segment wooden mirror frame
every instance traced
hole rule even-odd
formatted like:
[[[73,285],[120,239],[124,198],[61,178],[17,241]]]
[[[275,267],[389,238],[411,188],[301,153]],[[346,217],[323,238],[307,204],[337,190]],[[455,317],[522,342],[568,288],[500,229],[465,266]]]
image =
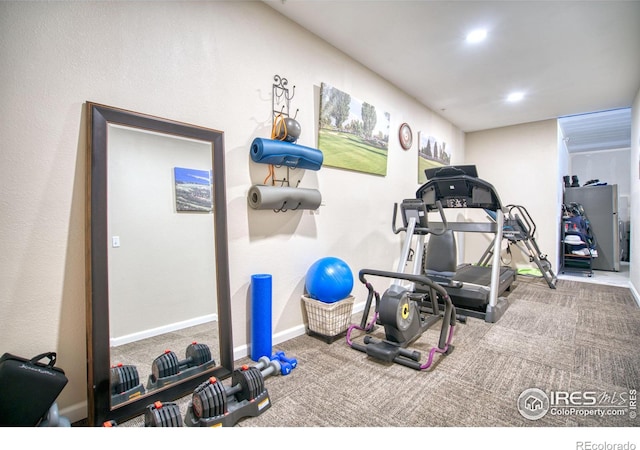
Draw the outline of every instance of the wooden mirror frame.
[[[87,114],[86,245],[86,310],[88,421],[90,426],[101,426],[110,419],[118,422],[143,414],[146,406],[157,401],[171,401],[190,393],[202,382],[212,376],[222,379],[227,378],[233,372],[233,350],[229,280],[223,132],[86,101]],[[217,366],[210,370],[115,406],[111,406],[109,305],[108,262],[108,214],[107,132],[110,124],[209,142],[212,148],[214,217],[218,328],[220,359]]]

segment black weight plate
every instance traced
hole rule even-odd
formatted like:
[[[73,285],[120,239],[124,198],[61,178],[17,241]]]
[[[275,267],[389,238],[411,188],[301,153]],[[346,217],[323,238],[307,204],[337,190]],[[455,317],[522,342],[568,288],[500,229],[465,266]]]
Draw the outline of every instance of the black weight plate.
[[[218,416],[223,414],[224,389],[220,382],[216,382],[212,383],[208,386],[209,395],[211,396],[211,409],[209,413],[208,418]]]
[[[128,369],[129,369],[130,377],[129,389],[131,389],[139,385],[140,384],[139,375],[137,369],[137,367],[129,364]]]
[[[118,368],[119,367],[112,367],[110,371],[110,375],[111,391],[112,395],[119,394],[121,391],[122,383],[120,379],[120,374]]]
[[[253,368],[255,369],[253,370],[256,382],[256,388],[255,397],[257,397],[264,392],[264,377],[261,371],[257,369]]]
[[[218,381],[214,382],[216,383],[211,383],[208,388],[210,392],[212,404],[210,415],[207,417],[215,417],[224,414],[224,402],[226,394],[225,395],[224,386]]]
[[[157,358],[152,362],[151,369],[151,377],[150,377],[153,382],[157,381],[159,377],[159,370]]]
[[[200,417],[206,418],[211,417],[215,410],[215,400],[213,396],[214,393],[210,381],[205,386],[202,391],[203,397],[203,407],[202,412]]]
[[[192,395],[192,410],[194,414],[197,418],[201,418],[206,408],[209,406],[204,404],[207,402],[205,391],[207,387],[207,383],[206,382],[199,385],[194,391]]]
[[[157,410],[159,418],[159,422],[157,426],[160,427],[167,427],[171,426],[171,418],[169,414],[169,409],[164,405],[159,409]]]
[[[165,376],[165,369],[166,361],[165,363],[166,358],[165,354],[163,354],[154,359],[152,363],[152,380],[155,381]]]
[[[124,380],[122,388],[123,390],[120,392],[125,392],[133,387],[133,374],[131,370],[131,366],[122,366],[121,368],[120,366],[120,371],[123,376]]]
[[[234,371],[235,378],[234,380],[234,384],[240,384],[241,388],[240,392],[237,393],[236,396],[239,400],[252,400],[255,396],[256,387],[254,378],[251,373],[251,367],[246,370],[238,370]]]
[[[257,398],[263,390],[263,378],[262,374],[260,370],[254,367],[252,367],[249,372],[250,372],[254,383],[254,390],[252,394],[252,398]]]
[[[224,385],[220,381],[214,385],[216,394],[214,398],[217,402],[217,410],[215,416],[223,415],[227,413],[227,409],[228,401],[226,389]]]
[[[234,370],[232,378],[232,386],[240,385],[240,390],[235,395],[237,399],[241,401],[246,400],[250,398],[250,388],[251,390],[250,382],[245,374],[243,370]]]
[[[154,405],[148,405],[145,411],[144,418],[144,427],[158,427],[161,422],[159,413],[157,409],[156,409]]]
[[[167,353],[168,357],[168,362],[167,360],[168,365],[165,369],[167,374],[166,376],[170,376],[175,375],[179,372],[179,363],[177,355],[173,352]]]
[[[261,393],[264,392],[265,388],[264,384],[265,382],[264,377],[261,371],[256,369],[256,377],[258,385],[258,388],[257,395],[263,394]]]
[[[204,410],[203,402],[204,404],[202,397],[204,397],[204,392],[196,393],[194,392],[192,396],[191,406],[193,414],[198,419],[202,418],[203,414],[203,408]]]
[[[194,367],[202,365],[208,362],[212,359],[210,349],[206,344],[202,344],[192,343],[187,347],[185,355],[186,355],[186,364],[190,367]]]
[[[252,400],[256,398],[258,394],[259,385],[258,384],[258,380],[256,379],[256,375],[255,370],[257,369],[251,368],[247,371],[246,370],[247,377],[250,381],[251,388],[250,391],[250,400]]]
[[[182,420],[178,404],[172,403],[163,405],[163,411],[164,409],[168,418],[167,424],[169,424],[164,426],[177,427],[182,427]]]

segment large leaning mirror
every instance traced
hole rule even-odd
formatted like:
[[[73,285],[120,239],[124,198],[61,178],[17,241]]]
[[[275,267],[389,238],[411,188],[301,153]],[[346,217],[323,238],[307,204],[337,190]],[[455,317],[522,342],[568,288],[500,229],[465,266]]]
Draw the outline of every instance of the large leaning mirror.
[[[223,132],[94,103],[86,102],[88,133],[87,196],[87,347],[88,369],[88,419],[91,426],[99,426],[108,421],[120,422],[142,414],[147,406],[157,401],[170,401],[189,394],[208,377],[227,378],[233,370],[233,360],[228,263]]]

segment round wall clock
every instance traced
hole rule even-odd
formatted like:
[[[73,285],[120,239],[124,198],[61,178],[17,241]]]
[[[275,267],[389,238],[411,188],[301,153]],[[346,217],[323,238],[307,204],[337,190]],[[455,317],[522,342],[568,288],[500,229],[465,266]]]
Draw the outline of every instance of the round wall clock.
[[[413,137],[412,136],[412,132],[410,127],[407,123],[403,123],[400,127],[399,132],[399,140],[401,145],[404,150],[408,150],[411,146]]]

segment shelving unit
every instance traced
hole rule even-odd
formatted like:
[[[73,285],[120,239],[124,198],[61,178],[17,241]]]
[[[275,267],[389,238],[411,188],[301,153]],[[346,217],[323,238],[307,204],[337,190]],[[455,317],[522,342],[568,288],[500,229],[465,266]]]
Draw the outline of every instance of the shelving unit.
[[[593,258],[590,253],[587,255],[580,255],[572,253],[574,248],[584,247],[584,242],[579,244],[568,242],[566,238],[568,235],[566,231],[570,222],[563,220],[562,227],[562,231],[561,244],[562,252],[561,271],[563,274],[567,272],[574,272],[585,274],[589,277],[593,276],[593,271],[592,267],[593,263]]]

